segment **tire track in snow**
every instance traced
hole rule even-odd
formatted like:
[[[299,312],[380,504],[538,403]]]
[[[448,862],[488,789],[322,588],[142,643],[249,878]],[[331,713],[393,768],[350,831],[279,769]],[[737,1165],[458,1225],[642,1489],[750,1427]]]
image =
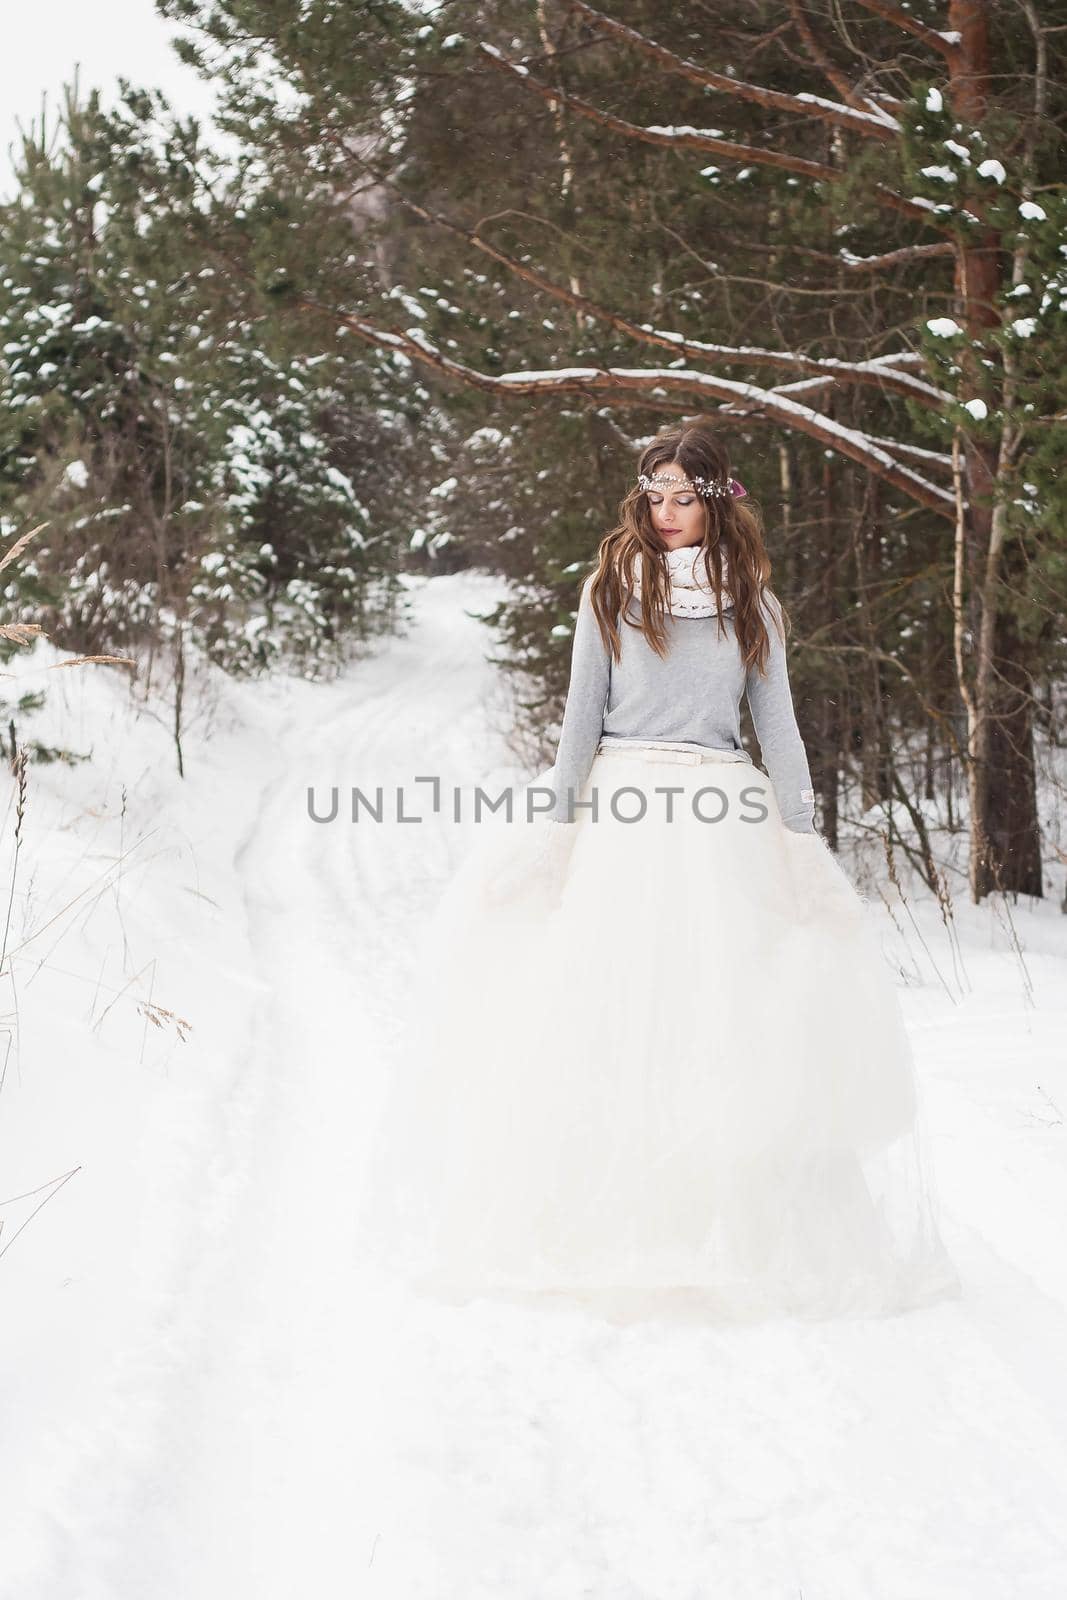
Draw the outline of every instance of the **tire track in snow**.
[[[470,725],[481,727],[495,673],[484,658],[486,630],[458,614],[480,585],[469,576],[427,584],[416,596],[411,631],[389,639],[334,685],[289,684],[284,718],[264,716],[262,730],[274,753],[236,849],[252,975],[263,985],[260,1007],[250,1013],[247,1053],[229,1083],[218,1150],[206,1158],[207,1192],[190,1196],[188,1274],[176,1288],[166,1353],[132,1352],[116,1427],[130,1425],[128,1447],[111,1452],[98,1482],[88,1473],[72,1482],[60,1522],[84,1530],[76,1558],[70,1540],[56,1540],[66,1584],[77,1570],[79,1600],[211,1600],[225,1594],[284,1600],[303,1592],[331,1593],[362,1580],[381,1519],[374,1500],[385,1492],[379,1456],[390,1418],[379,1413],[379,1378],[394,1334],[387,1305],[368,1306],[353,1272],[356,1191],[375,1099],[387,1073],[411,917],[433,899],[454,858],[446,823],[317,826],[306,813],[308,784],[406,784],[415,771],[447,771],[471,751]],[[55,1570],[39,1592],[53,1600]]]

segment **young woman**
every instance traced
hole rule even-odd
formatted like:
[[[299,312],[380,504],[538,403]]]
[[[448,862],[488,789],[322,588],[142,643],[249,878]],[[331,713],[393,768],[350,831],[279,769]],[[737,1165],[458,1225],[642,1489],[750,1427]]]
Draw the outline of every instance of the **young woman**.
[[[814,791],[790,693],[783,607],[767,586],[770,568],[760,525],[718,439],[704,428],[687,426],[652,441],[580,595],[566,708],[554,767],[524,790],[509,822],[486,826],[439,903],[420,952],[420,1017],[377,1141],[371,1224],[381,1259],[403,1267],[425,1291],[683,1291],[716,1318],[894,1312],[960,1292],[940,1237],[911,1055],[894,988],[866,907],[814,828]],[[739,704],[747,697],[766,777],[742,746]]]

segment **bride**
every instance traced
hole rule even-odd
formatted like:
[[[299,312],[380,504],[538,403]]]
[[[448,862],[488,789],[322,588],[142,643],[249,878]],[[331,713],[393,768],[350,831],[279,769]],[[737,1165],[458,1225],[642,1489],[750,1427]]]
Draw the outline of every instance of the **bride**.
[[[695,425],[659,434],[641,455],[636,479],[580,593],[566,706],[554,766],[523,791],[509,818],[485,823],[422,934],[401,1068],[375,1138],[364,1213],[369,1251],[425,1293],[686,1291],[715,1319],[883,1314],[960,1293],[959,1279],[942,1243],[909,1040],[869,912],[814,826],[814,793],[787,677],[784,609],[771,590],[763,531],[717,435]],[[741,696],[747,698],[766,776],[743,748],[740,729]]]

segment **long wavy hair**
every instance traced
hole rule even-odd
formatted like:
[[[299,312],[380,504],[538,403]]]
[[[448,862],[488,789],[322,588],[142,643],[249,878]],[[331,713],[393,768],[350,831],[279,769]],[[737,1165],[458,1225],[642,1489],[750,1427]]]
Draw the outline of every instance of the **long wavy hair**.
[[[617,620],[641,629],[652,648],[663,658],[669,651],[664,618],[668,613],[669,577],[667,549],[653,527],[647,492],[635,484],[619,505],[619,523],[604,536],[598,549],[597,567],[590,580],[590,598],[605,646],[617,662],[622,655]],[[701,551],[708,579],[714,590],[720,637],[725,633],[722,605],[723,566],[725,557],[736,635],[746,672],[752,664],[763,675],[770,647],[761,602],[771,571],[760,514],[747,498],[712,496],[701,501],[706,516]],[[706,426],[700,423],[661,431],[640,456],[637,473],[651,475],[675,460],[690,475],[725,481],[732,476],[729,454],[722,440]],[[641,619],[635,622],[628,614],[636,564],[643,557]],[[788,618],[779,600],[783,628],[788,629]]]

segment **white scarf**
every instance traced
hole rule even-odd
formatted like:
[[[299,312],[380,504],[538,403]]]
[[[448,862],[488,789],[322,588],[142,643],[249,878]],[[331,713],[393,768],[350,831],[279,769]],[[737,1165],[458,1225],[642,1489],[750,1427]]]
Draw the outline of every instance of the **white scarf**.
[[[716,615],[715,592],[705,570],[703,545],[667,549],[666,556],[669,578],[668,604],[670,613],[676,616],[695,617]],[[724,612],[734,604],[729,591],[728,563],[724,555],[722,577],[722,603]],[[641,577],[644,557],[639,555],[634,572],[634,600],[639,606],[642,592]]]

